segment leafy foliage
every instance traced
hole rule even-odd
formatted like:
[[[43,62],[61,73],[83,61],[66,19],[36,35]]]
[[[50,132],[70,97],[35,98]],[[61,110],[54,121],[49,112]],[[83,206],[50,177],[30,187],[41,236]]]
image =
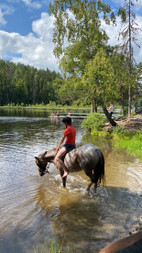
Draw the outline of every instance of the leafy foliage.
[[[114,70],[111,63],[110,58],[108,57],[103,49],[100,49],[100,50],[92,60],[90,60],[86,66],[85,72],[83,76],[82,77],[83,88],[86,90],[86,94],[93,100],[94,98],[99,101],[103,104],[109,103],[111,101],[117,96],[117,92],[116,92],[118,88],[117,84],[115,80]]]
[[[106,45],[108,38],[105,32],[100,28],[101,24],[99,16],[102,15],[106,23],[110,24],[110,20],[115,21],[114,13],[111,13],[111,10],[108,4],[100,0],[96,1],[90,0],[91,1],[73,0],[74,1],[66,0],[55,0],[50,6],[49,10],[50,14],[53,14],[56,20],[55,23],[54,36],[53,40],[56,46],[55,45],[54,55],[60,59],[60,66],[64,71],[65,75],[81,75],[84,71],[85,66],[88,60],[92,59],[97,52],[100,47],[106,47]]]
[[[91,114],[86,118],[88,119],[83,120],[82,125],[81,127],[86,129],[87,130],[91,132],[95,130],[94,129],[97,131],[103,130],[101,129],[103,128],[106,121],[106,118],[102,115],[98,113],[93,113]]]

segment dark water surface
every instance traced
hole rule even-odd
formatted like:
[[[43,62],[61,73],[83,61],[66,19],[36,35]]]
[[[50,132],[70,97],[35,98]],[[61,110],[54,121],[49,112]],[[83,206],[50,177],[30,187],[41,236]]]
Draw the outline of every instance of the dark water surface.
[[[99,252],[99,250],[116,239],[124,236],[137,227],[141,221],[142,213],[142,165],[138,159],[130,157],[123,152],[116,151],[112,148],[110,143],[98,138],[97,140],[91,137],[83,137],[83,131],[81,128],[81,120],[74,119],[73,124],[77,130],[77,145],[88,143],[93,143],[100,147],[104,154],[106,163],[106,180],[105,187],[100,186],[95,194],[92,188],[89,196],[85,195],[85,189],[88,183],[88,179],[82,172],[78,173],[70,174],[67,181],[67,190],[62,188],[61,179],[57,170],[52,164],[49,170],[50,174],[41,178],[38,174],[37,168],[35,164],[34,157],[44,151],[57,145],[62,135],[64,127],[61,120],[51,120],[48,112],[37,113],[31,112],[25,113],[21,111],[8,113],[1,112],[0,121],[0,253],[16,253],[47,252],[46,244],[53,242],[62,243],[64,252],[88,253]]]

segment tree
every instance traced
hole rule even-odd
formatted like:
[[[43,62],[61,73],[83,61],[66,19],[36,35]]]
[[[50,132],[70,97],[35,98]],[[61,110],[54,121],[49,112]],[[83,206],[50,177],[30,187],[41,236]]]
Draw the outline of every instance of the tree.
[[[110,123],[114,126],[116,126],[116,122],[112,119],[108,111],[107,112],[106,104],[111,102],[112,101],[116,98],[119,87],[116,82],[114,72],[114,70],[112,66],[110,58],[107,56],[103,49],[101,49],[92,60],[90,60],[86,66],[86,68],[84,74],[82,78],[83,87],[90,99],[95,99],[100,102],[101,105],[106,116]]]
[[[138,27],[138,25],[135,21],[135,13],[132,12],[132,8],[134,5],[134,0],[125,0],[124,4],[124,8],[120,8],[118,14],[119,15],[120,15],[122,20],[122,24],[126,25],[123,29],[121,30],[119,35],[122,36],[123,42],[123,43],[121,46],[122,49],[125,55],[128,56],[129,60],[129,79],[131,79],[132,69],[134,57],[133,59],[133,48],[132,44],[133,42],[138,46],[136,38],[136,33],[138,30],[142,30]],[[128,117],[130,117],[131,109],[131,103],[132,97],[131,90],[131,86],[129,83],[128,94]],[[129,24],[127,25],[125,24]]]
[[[22,64],[17,64],[17,65],[8,61],[6,61],[0,60],[0,105],[5,105],[11,103],[17,104],[21,104],[21,103],[25,105],[28,104],[42,103],[47,103],[51,100],[57,99],[55,97],[55,91],[52,85],[54,80],[58,77],[59,78],[62,76],[54,71],[50,72],[47,68],[46,72],[45,70],[38,70],[35,68],[30,66],[26,66]]]
[[[124,106],[127,102],[128,98],[128,87],[132,80],[130,79],[129,78],[129,62],[128,58],[126,58],[124,54],[115,52],[113,56],[111,58],[111,63],[113,67],[114,71],[114,76],[115,74],[116,81],[119,87],[118,91],[116,95],[116,100],[120,105],[121,103],[121,109],[123,117],[125,115]]]
[[[1,60],[0,61],[0,105],[3,105],[5,102],[5,78],[6,80],[5,73],[5,62]]]
[[[135,113],[137,112],[138,102],[138,98],[140,93],[140,97],[141,99],[142,89],[142,62],[140,62],[137,66],[136,72],[137,74],[136,80],[136,84],[135,99]],[[141,101],[142,103],[142,100]]]
[[[107,16],[111,11],[110,7],[106,4],[100,0],[98,1],[90,0],[55,0],[53,4],[50,4],[50,14],[53,14],[56,19],[55,26],[53,41],[55,42],[55,47],[54,52],[55,56],[60,59],[60,66],[66,77],[67,76],[81,76],[84,72],[85,67],[88,61],[94,57],[97,52],[99,48],[106,47],[107,38],[106,32],[100,29],[101,23],[99,19],[99,15],[103,13],[103,16],[107,23],[111,22]],[[113,12],[111,14],[111,18],[113,21],[115,20]]]
[[[55,0],[53,4],[50,4],[50,14],[53,14],[56,20],[54,33],[53,40],[56,45],[54,51],[55,56],[59,58],[60,67],[64,76],[67,80],[65,83],[65,90],[69,89],[72,85],[73,81],[80,86],[78,88],[76,84],[76,92],[80,91],[80,94],[84,95],[77,78],[80,79],[84,72],[87,62],[92,59],[96,54],[100,48],[107,48],[106,44],[108,39],[108,38],[104,30],[101,29],[101,22],[99,16],[101,15],[109,25],[111,19],[114,23],[115,21],[114,13],[110,9],[109,5],[100,0],[99,1],[89,0]],[[92,111],[96,106],[96,101],[92,99]],[[74,93],[74,88],[69,90]],[[84,96],[82,96],[82,101],[84,100]],[[72,94],[72,98],[75,96]],[[69,91],[68,95],[71,94]]]

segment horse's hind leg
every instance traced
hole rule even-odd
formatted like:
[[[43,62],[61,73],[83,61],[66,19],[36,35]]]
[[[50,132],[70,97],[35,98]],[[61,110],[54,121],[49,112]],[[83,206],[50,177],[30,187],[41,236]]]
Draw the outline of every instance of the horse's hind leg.
[[[84,170],[86,175],[90,178],[91,182],[89,184],[86,189],[87,192],[89,192],[91,187],[93,183],[92,176],[92,171],[90,171]]]
[[[97,183],[94,183],[94,191],[96,194],[97,184]]]
[[[93,175],[92,176],[92,171],[91,170],[87,170],[85,167],[84,169],[82,165],[82,168],[87,176],[89,177],[91,181],[89,185],[87,186],[86,191],[89,192],[91,187],[93,183],[92,177]]]
[[[90,178],[91,182],[90,183],[87,187],[86,191],[89,192],[92,185],[93,183],[94,185],[94,191],[96,194],[97,183],[94,182],[94,174],[92,174],[92,170],[90,171],[84,170],[86,175]]]

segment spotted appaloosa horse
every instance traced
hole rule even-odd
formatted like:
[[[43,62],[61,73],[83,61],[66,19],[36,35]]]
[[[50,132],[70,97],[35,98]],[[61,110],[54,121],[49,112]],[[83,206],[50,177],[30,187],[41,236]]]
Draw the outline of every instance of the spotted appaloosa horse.
[[[101,181],[104,177],[104,157],[102,151],[96,146],[92,144],[88,144],[81,146],[74,149],[65,155],[64,159],[64,163],[69,173],[73,172],[77,172],[83,170],[88,177],[90,178],[91,182],[88,186],[87,189],[89,191],[92,184],[94,183],[96,191],[97,185],[102,182]],[[47,164],[49,163],[53,163],[57,150],[56,148],[52,148],[51,150],[46,151],[38,156],[39,157],[35,157],[37,166],[38,166],[40,176],[42,176],[46,173],[49,172],[47,168]],[[66,187],[66,178],[62,178],[62,182],[64,187]],[[62,168],[58,168],[62,177],[63,172]]]

